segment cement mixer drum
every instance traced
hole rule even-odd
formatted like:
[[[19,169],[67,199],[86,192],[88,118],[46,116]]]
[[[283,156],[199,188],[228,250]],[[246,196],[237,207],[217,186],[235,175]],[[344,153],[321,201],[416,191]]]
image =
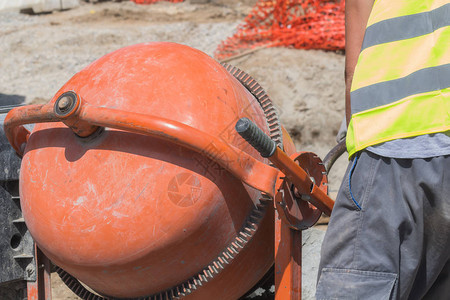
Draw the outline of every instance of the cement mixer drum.
[[[164,138],[164,131],[157,137],[103,127],[87,137],[80,137],[62,123],[42,123],[35,126],[24,151],[20,179],[21,204],[26,223],[38,246],[52,262],[102,295],[121,298],[142,297],[155,295],[169,299],[185,296],[197,299],[238,299],[264,276],[273,263],[273,205],[257,190],[245,184],[216,161],[222,152],[213,141],[203,151],[195,151]],[[164,120],[175,121],[214,137],[230,147],[251,156],[262,163],[268,163],[233,130],[238,118],[247,117],[280,143],[288,153],[295,150],[286,132],[282,142],[282,130],[268,98],[256,82],[238,69],[222,66],[204,53],[186,46],[170,43],[148,43],[123,48],[101,58],[74,75],[56,94],[50,103],[54,103],[63,95],[74,95],[91,106],[147,115]]]

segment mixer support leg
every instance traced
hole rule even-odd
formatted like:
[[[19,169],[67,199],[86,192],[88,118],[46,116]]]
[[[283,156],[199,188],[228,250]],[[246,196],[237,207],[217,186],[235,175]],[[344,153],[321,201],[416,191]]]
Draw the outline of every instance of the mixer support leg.
[[[37,269],[36,280],[35,282],[29,281],[27,284],[27,292],[28,300],[52,300],[51,291],[51,263],[49,259],[45,256],[37,246],[35,246],[36,260]]]
[[[301,267],[302,231],[292,229],[278,216],[278,212],[276,210],[275,225],[275,292],[276,290],[275,300],[301,300]]]

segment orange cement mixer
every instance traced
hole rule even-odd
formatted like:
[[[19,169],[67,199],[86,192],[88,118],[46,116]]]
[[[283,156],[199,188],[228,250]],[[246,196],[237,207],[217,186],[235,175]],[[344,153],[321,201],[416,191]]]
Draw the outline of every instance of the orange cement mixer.
[[[298,163],[287,156],[295,154],[293,142],[281,126],[272,103],[261,87],[247,74],[236,68],[218,63],[204,53],[186,46],[170,43],[148,43],[123,48],[101,58],[72,77],[56,94],[48,104],[22,107],[11,111],[5,122],[5,131],[12,145],[23,158],[20,176],[21,205],[26,223],[38,247],[58,268],[60,275],[79,296],[90,299],[146,297],[150,299],[236,299],[242,296],[263,277],[274,263],[274,206],[290,215],[281,197],[277,203],[277,191],[284,188],[292,192],[294,203],[306,193],[314,206],[305,201],[298,205],[300,214],[296,220],[286,219],[291,223],[308,221],[309,226],[317,220],[322,210],[330,212],[332,205],[326,198],[326,177],[323,169],[313,174],[320,160],[298,179]],[[235,129],[236,122],[244,117],[273,144],[272,152],[264,158]],[[38,123],[30,134],[22,125],[28,123]],[[83,282],[99,295],[90,294],[78,281]],[[278,169],[268,164],[270,159]]]

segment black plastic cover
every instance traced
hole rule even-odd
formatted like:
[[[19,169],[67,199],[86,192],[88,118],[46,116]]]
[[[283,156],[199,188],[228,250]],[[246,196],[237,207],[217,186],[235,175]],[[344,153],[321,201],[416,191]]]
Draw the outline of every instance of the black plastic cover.
[[[6,138],[4,133],[3,124],[6,114],[11,107],[2,106],[0,109],[0,260],[1,264],[0,275],[0,295],[8,289],[16,290],[17,284],[23,286],[23,280],[35,280],[36,276],[36,271],[34,253],[34,243],[23,219],[20,206],[19,193],[19,174],[21,161],[12,148]]]

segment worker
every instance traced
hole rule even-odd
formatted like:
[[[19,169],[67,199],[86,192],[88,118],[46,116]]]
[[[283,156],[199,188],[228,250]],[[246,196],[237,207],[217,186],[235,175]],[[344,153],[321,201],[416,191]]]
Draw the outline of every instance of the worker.
[[[346,111],[348,123],[347,148],[350,158],[350,163],[339,191],[322,248],[316,295],[316,299],[450,299],[450,37],[450,0],[346,0]]]

